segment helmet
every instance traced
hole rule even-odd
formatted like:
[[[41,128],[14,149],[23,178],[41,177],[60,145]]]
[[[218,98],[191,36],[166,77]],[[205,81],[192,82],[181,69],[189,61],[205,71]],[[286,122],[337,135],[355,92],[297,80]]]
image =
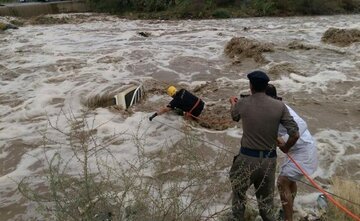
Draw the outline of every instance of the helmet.
[[[176,94],[177,90],[174,86],[169,86],[167,90],[167,94],[172,97],[173,96]]]

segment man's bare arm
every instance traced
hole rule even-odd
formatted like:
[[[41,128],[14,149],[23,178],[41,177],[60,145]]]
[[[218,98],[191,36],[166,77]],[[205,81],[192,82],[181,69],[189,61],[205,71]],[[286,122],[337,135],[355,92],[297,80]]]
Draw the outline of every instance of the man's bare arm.
[[[299,132],[297,132],[293,134],[289,136],[289,137],[286,143],[281,139],[281,141],[279,138],[277,143],[282,152],[287,153],[288,153],[288,152],[293,145],[295,145],[295,144],[299,138],[300,137]]]
[[[168,107],[164,107],[160,109],[157,111],[158,116],[159,115],[160,115],[164,113],[168,112],[172,109]]]
[[[233,120],[238,122],[240,119],[240,115],[236,113],[235,112],[235,107],[238,101],[238,100],[239,99],[234,96],[233,96],[229,98],[229,101],[231,105],[231,115]]]

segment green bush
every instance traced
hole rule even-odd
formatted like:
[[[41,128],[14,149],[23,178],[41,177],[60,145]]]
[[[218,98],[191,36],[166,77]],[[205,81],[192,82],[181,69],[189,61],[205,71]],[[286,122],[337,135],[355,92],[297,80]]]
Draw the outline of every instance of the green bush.
[[[252,7],[255,9],[257,17],[258,16],[265,16],[274,15],[276,11],[277,10],[275,6],[276,6],[275,2],[271,0],[256,0],[252,2]]]
[[[0,0],[0,3],[5,3],[12,2],[16,2],[16,0]]]
[[[235,0],[214,0],[215,5],[218,6],[226,6],[231,5],[235,3]]]
[[[358,0],[344,0],[340,1],[342,2],[341,6],[345,11],[352,12],[360,12],[360,1]]]
[[[276,1],[275,6],[278,10],[278,13],[283,14],[291,15],[295,14],[302,15],[318,15],[329,14],[340,13],[344,12],[343,3],[342,5],[341,1],[335,0],[295,0],[288,1],[284,0],[280,0]]]
[[[192,0],[194,1],[188,0],[180,0],[178,4],[176,6],[176,10],[179,14],[181,19],[182,18],[200,18],[204,17],[205,14],[207,9],[210,8],[210,3],[205,0]]]
[[[153,12],[166,10],[168,8],[169,2],[168,0],[139,0],[135,1],[132,1],[132,3],[134,10],[142,12]]]
[[[249,16],[263,16],[286,15],[315,15],[332,14],[348,12],[360,12],[360,0],[86,0],[94,11],[108,12],[113,13],[138,13],[138,17],[149,18],[155,18],[159,17],[157,13],[160,12],[166,17],[173,18],[205,18],[209,17],[220,18],[228,18],[234,16],[241,16],[245,14]],[[223,9],[224,7],[233,9],[231,14],[228,10]]]
[[[114,13],[118,13],[122,11],[126,11],[128,6],[124,5],[122,5],[122,1],[112,0],[88,0],[87,2],[91,9],[95,11],[104,12]]]
[[[326,1],[320,0],[312,0],[310,4],[310,7],[306,8],[304,8],[305,12],[305,14],[314,14],[319,15],[328,14],[339,13],[343,12],[337,0],[330,0]]]
[[[231,14],[228,10],[224,9],[219,8],[221,9],[216,9],[212,14],[213,17],[216,18],[230,18],[231,16]]]
[[[88,4],[90,4],[93,9],[97,11],[121,12],[127,11],[146,12],[153,12],[165,10],[169,8],[171,6],[175,4],[175,0],[88,0]]]

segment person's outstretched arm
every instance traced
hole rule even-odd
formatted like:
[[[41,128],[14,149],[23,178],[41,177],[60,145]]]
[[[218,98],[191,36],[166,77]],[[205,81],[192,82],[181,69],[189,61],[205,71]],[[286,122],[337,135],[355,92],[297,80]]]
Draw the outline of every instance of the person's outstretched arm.
[[[172,109],[169,107],[165,107],[161,108],[155,113],[150,117],[149,118],[150,121],[154,120],[152,119],[159,115],[163,114],[170,111]]]
[[[160,115],[170,111],[172,109],[168,107],[164,107],[160,109],[156,112],[159,116]]]
[[[231,116],[233,120],[238,122],[240,120],[240,116],[238,108],[236,107],[238,102],[238,98],[234,97],[236,96],[231,96],[229,99],[229,101],[231,105]]]

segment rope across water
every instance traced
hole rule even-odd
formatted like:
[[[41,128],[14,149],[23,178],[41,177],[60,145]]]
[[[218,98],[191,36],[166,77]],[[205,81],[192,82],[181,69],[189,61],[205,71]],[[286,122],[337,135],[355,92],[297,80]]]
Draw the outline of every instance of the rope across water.
[[[357,203],[351,201],[328,191],[326,191],[319,186],[301,167],[288,153],[287,155],[290,159],[298,168],[310,182],[311,184],[305,182],[300,180],[294,179],[306,185],[318,190],[324,194],[331,202],[345,213],[355,220],[360,221],[360,218],[356,215],[354,214],[345,207],[335,200],[332,196],[333,196],[346,201],[356,206],[360,207],[360,205]],[[238,154],[234,152],[218,145],[200,138],[196,137],[196,139],[203,142],[211,145],[217,148],[225,151],[231,154],[235,155]],[[185,134],[186,134],[186,131],[182,130],[170,125],[156,119],[152,120],[156,122]]]

